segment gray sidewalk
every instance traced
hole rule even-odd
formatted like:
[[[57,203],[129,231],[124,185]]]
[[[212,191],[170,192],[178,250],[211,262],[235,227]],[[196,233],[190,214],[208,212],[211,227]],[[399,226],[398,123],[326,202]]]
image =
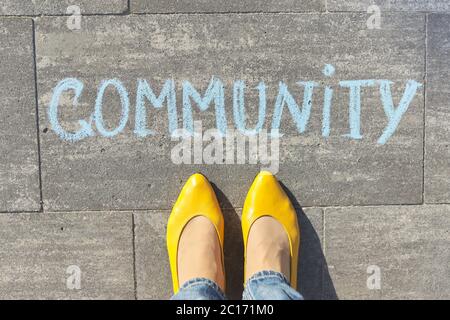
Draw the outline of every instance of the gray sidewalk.
[[[267,102],[264,129],[274,127],[280,82],[284,82],[301,110],[304,90],[297,82],[314,81],[317,86],[308,102],[311,110],[306,130],[300,133],[293,112],[286,104],[280,122],[280,169],[277,175],[298,208],[302,232],[299,277],[300,290],[307,299],[450,299],[450,2],[446,1],[234,0],[30,1],[2,0],[0,6],[0,102],[3,110],[0,119],[0,262],[0,298],[113,299],[167,299],[171,293],[171,281],[165,246],[165,226],[171,207],[185,181],[193,172],[201,171],[213,182],[226,217],[226,263],[229,296],[237,299],[242,289],[242,245],[239,216],[247,190],[261,166],[249,164],[174,164],[170,154],[176,143],[170,139],[167,103],[157,110],[146,100],[146,126],[154,133],[145,137],[136,136],[138,81],[145,78],[157,97],[168,79],[174,79],[178,127],[184,125],[183,81],[188,81],[203,95],[214,76],[224,84],[225,123],[232,129],[237,118],[233,111],[233,86],[236,80],[246,81],[247,127],[254,127],[258,121],[258,83],[265,81]],[[129,99],[129,117],[123,130],[113,137],[103,137],[92,115],[102,80],[120,79]],[[78,141],[65,141],[51,122],[51,105],[58,82],[71,77],[83,84],[75,109],[73,89],[60,96],[56,117],[65,132],[79,131],[81,119],[94,130],[91,135]],[[393,118],[387,113],[382,86],[389,83],[394,107],[399,106],[410,79],[422,83],[391,136],[382,144],[379,139],[387,132]],[[123,106],[117,93],[111,87],[104,93],[102,113],[105,133],[118,127]],[[360,139],[347,134],[358,131],[351,119],[350,89],[342,86],[343,81],[374,79],[374,84],[361,88]],[[213,101],[205,112],[193,104],[193,120],[201,120],[204,128],[218,127]],[[65,12],[69,5],[81,7],[81,30],[70,30]],[[329,137],[324,136],[325,87],[333,88]],[[380,29],[367,28],[368,6],[376,2],[381,11]],[[67,288],[69,266],[77,266],[81,271],[81,290]],[[380,271],[381,288],[371,288],[369,282],[373,268]],[[334,75],[324,75],[323,70],[330,63],[335,69]]]

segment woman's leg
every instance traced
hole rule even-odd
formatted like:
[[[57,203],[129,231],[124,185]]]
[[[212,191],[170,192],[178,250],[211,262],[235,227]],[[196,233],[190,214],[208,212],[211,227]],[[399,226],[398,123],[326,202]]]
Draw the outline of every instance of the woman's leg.
[[[172,300],[224,300],[225,296],[223,290],[225,283],[225,279],[221,254],[221,249],[216,230],[211,222],[203,216],[193,218],[184,229],[179,242],[178,257],[178,270],[180,289],[172,298]]]
[[[301,294],[291,287],[288,280],[291,272],[297,272],[297,270],[290,270],[290,246],[288,237],[283,227],[278,221],[271,217],[262,217],[254,222],[250,230],[247,246],[246,273],[246,283],[243,295],[243,299],[248,300],[303,300]]]

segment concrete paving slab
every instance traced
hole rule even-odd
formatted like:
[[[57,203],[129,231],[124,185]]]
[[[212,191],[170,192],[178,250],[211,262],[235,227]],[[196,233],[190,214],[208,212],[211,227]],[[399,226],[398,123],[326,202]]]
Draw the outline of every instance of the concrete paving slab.
[[[37,57],[41,132],[44,205],[47,210],[169,209],[189,174],[200,171],[207,175],[228,198],[232,206],[241,207],[247,190],[261,165],[237,165],[173,164],[171,152],[178,142],[170,142],[166,105],[156,112],[147,100],[148,127],[156,134],[140,138],[135,135],[135,104],[138,79],[146,79],[157,95],[168,78],[175,81],[179,126],[182,119],[182,82],[189,81],[201,94],[205,92],[213,76],[223,81],[225,90],[224,107],[229,128],[233,127],[232,87],[235,80],[244,80],[249,88],[257,86],[261,80],[266,83],[267,107],[265,127],[270,129],[277,121],[273,115],[280,81],[285,82],[300,105],[302,100],[302,89],[295,84],[299,81],[316,81],[321,87],[314,93],[310,118],[306,132],[300,133],[286,106],[280,125],[280,178],[303,206],[421,203],[422,199],[423,93],[419,87],[392,137],[383,145],[377,143],[389,123],[380,96],[380,89],[376,86],[362,90],[361,105],[361,141],[349,138],[349,104],[349,89],[339,87],[339,80],[384,79],[392,81],[392,98],[396,107],[402,97],[408,80],[423,81],[425,41],[424,37],[425,19],[421,14],[388,15],[384,31],[366,29],[365,14],[272,14],[216,15],[212,14],[109,17],[84,17],[85,27],[79,32],[73,32],[64,27],[66,19],[58,17],[39,18],[37,22]],[[93,122],[95,135],[76,142],[63,141],[48,115],[53,92],[59,81],[69,77],[78,78],[84,85],[77,108],[73,107],[73,91],[62,94],[56,118],[64,131],[72,133],[80,129],[79,119],[89,120],[94,108],[98,88],[102,80],[118,78],[127,90],[130,103],[129,120],[121,132],[113,137],[100,136],[95,124],[104,122],[105,130],[117,128],[122,110],[121,101],[112,87],[108,88],[102,106],[103,117]],[[332,102],[330,137],[322,138],[323,87],[326,83],[336,89]],[[204,130],[217,126],[213,106],[201,114],[194,103],[193,119],[203,121]],[[257,122],[257,90],[253,90],[246,96],[250,127]],[[326,64],[333,64],[336,70],[334,77],[325,77],[322,71]]]
[[[166,248],[166,225],[170,211],[135,212],[136,260],[136,274],[138,299],[167,299],[171,297],[172,293],[171,277]],[[302,235],[300,254],[299,277],[299,291],[308,299],[322,299],[322,286],[325,281],[329,290],[327,296],[335,295],[328,272],[323,273],[326,262],[321,248],[322,234],[322,213],[321,209],[307,208],[305,212],[299,211],[299,218]],[[241,299],[243,288],[243,247],[240,220],[241,210],[224,210],[225,224],[225,264],[227,279],[227,295],[229,299]]]
[[[137,299],[169,299],[172,294],[172,281],[166,246],[166,227],[170,211],[152,211],[150,212],[134,212],[135,234],[136,277],[137,287]]]
[[[427,75],[426,130],[425,161],[425,202],[432,203],[450,203],[450,101],[450,84],[448,80],[450,76],[450,15],[431,14],[428,19],[428,42]]]
[[[329,11],[368,11],[369,6],[376,5],[381,9],[381,12],[392,11],[404,11],[427,12],[450,12],[450,3],[446,0],[327,0],[327,7]]]
[[[36,124],[36,106],[33,51],[33,28],[31,19],[9,18],[0,18],[0,75],[0,102],[2,113],[0,120],[0,182],[0,212],[23,211],[39,211],[40,205],[38,148]]]
[[[325,0],[230,0],[226,1],[208,0],[167,0],[163,2],[155,0],[130,0],[131,12],[136,13],[181,13],[204,12],[292,12],[300,12],[321,11],[325,11]]]
[[[0,215],[0,226],[2,237],[2,244],[0,248],[0,299],[134,299],[132,223],[131,213],[74,212],[73,213],[37,214],[10,214]]]
[[[105,1],[99,0],[32,0],[34,1],[26,0],[3,0],[0,6],[0,15],[60,15],[67,14],[72,15],[75,11],[67,11],[68,7],[75,5],[79,7],[81,14],[115,14],[127,12],[128,8],[127,0],[109,0]]]
[[[399,206],[332,208],[325,210],[325,250],[330,269],[330,273],[339,298],[346,299],[449,299],[450,295],[450,259],[450,239],[449,235],[450,209],[449,205],[431,205],[427,206]]]

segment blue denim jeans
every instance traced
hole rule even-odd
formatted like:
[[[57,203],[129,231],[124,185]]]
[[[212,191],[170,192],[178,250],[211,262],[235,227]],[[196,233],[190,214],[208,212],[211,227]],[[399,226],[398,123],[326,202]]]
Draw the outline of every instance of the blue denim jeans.
[[[280,273],[273,271],[262,271],[255,274],[247,281],[243,294],[243,300],[303,300],[303,296],[290,286],[286,278]],[[225,295],[216,283],[208,279],[202,278],[196,278],[190,280],[183,284],[178,293],[172,297],[172,300],[224,300],[226,299]]]

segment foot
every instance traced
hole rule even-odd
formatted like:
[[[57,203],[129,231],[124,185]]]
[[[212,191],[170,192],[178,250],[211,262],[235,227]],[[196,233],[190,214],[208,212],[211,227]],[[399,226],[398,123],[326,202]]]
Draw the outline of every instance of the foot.
[[[199,216],[192,219],[185,227],[179,240],[178,253],[178,277],[180,286],[189,280],[195,278],[206,278],[213,281],[223,290],[225,286],[225,279],[222,261],[222,255],[221,248],[217,232],[214,226],[207,217]]]
[[[255,221],[251,227],[249,234],[247,243],[246,276],[246,281],[257,272],[267,270],[275,271],[283,274],[288,279],[290,279],[290,246],[288,237],[282,225],[275,219],[268,216],[264,216]]]

